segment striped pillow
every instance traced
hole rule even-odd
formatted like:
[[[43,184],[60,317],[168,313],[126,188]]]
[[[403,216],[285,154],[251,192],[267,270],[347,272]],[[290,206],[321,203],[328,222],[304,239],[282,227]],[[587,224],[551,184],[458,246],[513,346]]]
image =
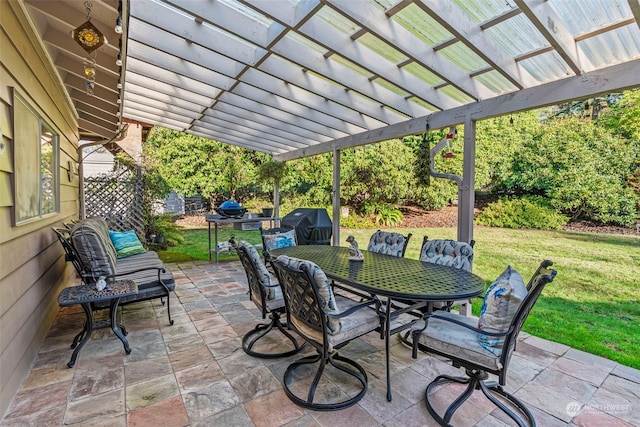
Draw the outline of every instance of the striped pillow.
[[[146,251],[139,240],[133,229],[125,232],[109,231],[109,236],[116,250],[117,258],[124,258],[129,256],[146,252]]]

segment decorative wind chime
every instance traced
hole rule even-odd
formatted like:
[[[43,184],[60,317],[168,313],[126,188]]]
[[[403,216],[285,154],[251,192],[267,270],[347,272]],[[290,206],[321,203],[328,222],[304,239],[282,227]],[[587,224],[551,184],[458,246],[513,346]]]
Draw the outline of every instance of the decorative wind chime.
[[[85,1],[84,4],[87,15],[87,21],[82,24],[71,32],[73,39],[86,51],[89,56],[83,61],[84,73],[86,80],[86,94],[92,97],[94,93],[96,70],[96,63],[97,49],[107,43],[107,39],[91,22],[91,9],[93,5],[90,1]]]

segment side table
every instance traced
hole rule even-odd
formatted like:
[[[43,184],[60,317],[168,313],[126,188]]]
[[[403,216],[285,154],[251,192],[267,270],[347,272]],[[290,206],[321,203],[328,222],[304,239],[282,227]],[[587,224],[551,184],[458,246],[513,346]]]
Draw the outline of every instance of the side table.
[[[68,287],[62,290],[58,297],[58,303],[60,307],[71,306],[77,304],[81,305],[85,313],[86,319],[84,323],[83,329],[75,338],[71,346],[74,350],[71,359],[67,365],[71,369],[74,365],[79,352],[89,339],[93,330],[106,327],[111,327],[115,335],[122,341],[126,354],[130,354],[131,350],[128,342],[125,337],[126,331],[122,325],[118,325],[116,321],[117,308],[121,298],[139,293],[138,288],[136,283],[130,280],[117,281],[109,285],[110,290],[97,291],[95,284]],[[94,319],[91,303],[110,300],[110,319],[96,322]]]

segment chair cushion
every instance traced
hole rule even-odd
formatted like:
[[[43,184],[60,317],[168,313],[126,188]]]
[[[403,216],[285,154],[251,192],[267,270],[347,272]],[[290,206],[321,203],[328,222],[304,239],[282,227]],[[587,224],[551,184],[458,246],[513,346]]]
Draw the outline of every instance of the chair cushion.
[[[419,260],[437,264],[444,265],[466,270],[470,272],[472,268],[473,256],[473,249],[468,243],[449,240],[427,240],[422,247]]]
[[[486,293],[484,298],[478,323],[478,328],[488,332],[499,333],[503,333],[507,331],[520,305],[526,296],[527,292],[526,287],[520,274],[509,265],[502,274],[491,284]],[[480,334],[479,333],[478,338],[479,343],[485,348],[498,356],[501,355],[505,339],[504,337],[492,337]]]
[[[320,302],[325,313],[339,314],[339,312],[333,291],[331,287],[330,283],[322,269],[313,262],[281,255],[277,259],[277,261],[291,268],[299,270],[307,269],[308,270],[317,287],[321,301]],[[332,318],[328,318],[327,323],[328,334],[335,334],[339,333],[342,326],[340,319]]]
[[[116,250],[117,258],[124,258],[129,256],[146,252],[145,248],[144,248],[134,230],[122,232],[108,230],[109,236]]]
[[[266,250],[270,250],[288,247],[296,246],[296,240],[295,228],[288,231],[275,234],[263,234],[263,238]]]
[[[336,346],[354,339],[376,329],[380,326],[380,317],[372,307],[365,307],[347,316],[341,318],[341,330],[337,333],[327,335],[328,352],[331,352]],[[292,316],[291,321],[301,333],[311,340],[321,343],[323,339],[322,332],[314,329],[303,323],[298,321]],[[336,301],[344,311],[359,302],[340,295],[335,295]],[[330,319],[334,321],[339,319]]]
[[[429,348],[433,349],[448,355],[455,359],[465,359],[492,370],[497,370],[502,368],[499,356],[482,346],[479,341],[477,332],[451,322],[433,317],[428,319],[427,327],[423,332],[418,335],[418,342]],[[443,311],[437,313],[437,316],[448,318],[453,318],[475,328],[478,322],[476,318]]]
[[[239,241],[238,246],[246,249],[250,261],[255,268],[258,275],[258,279],[264,288],[267,295],[267,299],[271,300],[276,297],[275,287],[271,287],[273,283],[272,278],[256,249],[253,245],[245,241]]]
[[[393,256],[402,257],[404,248],[406,243],[406,237],[399,233],[388,232],[377,230],[371,237],[367,249],[369,251]]]
[[[101,218],[92,217],[81,221],[74,225],[71,231],[71,240],[83,264],[86,268],[90,269],[89,273],[97,280],[99,276],[107,276],[116,273],[116,263],[117,255],[108,233],[108,227],[106,221]]]

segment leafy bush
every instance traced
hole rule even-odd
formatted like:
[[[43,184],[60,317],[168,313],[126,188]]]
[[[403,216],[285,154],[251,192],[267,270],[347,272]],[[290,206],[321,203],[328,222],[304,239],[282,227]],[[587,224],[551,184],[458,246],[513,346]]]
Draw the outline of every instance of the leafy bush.
[[[373,228],[375,225],[369,216],[362,217],[351,213],[348,217],[344,218],[344,217],[340,218],[340,223],[341,227],[348,228]]]
[[[404,216],[401,211],[392,205],[384,203],[376,205],[376,215],[375,220],[376,224],[380,225],[389,226],[395,226],[401,222]]]
[[[158,215],[153,215],[148,219],[147,232],[148,239],[155,242],[158,246],[159,249],[164,250],[169,246],[176,246],[184,241],[184,235],[181,230],[181,227],[175,223],[174,219],[171,214],[166,213]]]
[[[496,202],[491,203],[480,213],[476,219],[477,224],[497,227],[514,228],[560,229],[568,222],[568,218],[554,210],[542,197],[529,196],[527,197],[512,199],[504,198]]]

